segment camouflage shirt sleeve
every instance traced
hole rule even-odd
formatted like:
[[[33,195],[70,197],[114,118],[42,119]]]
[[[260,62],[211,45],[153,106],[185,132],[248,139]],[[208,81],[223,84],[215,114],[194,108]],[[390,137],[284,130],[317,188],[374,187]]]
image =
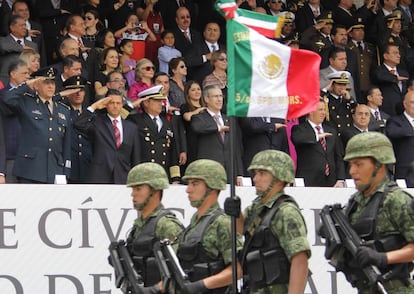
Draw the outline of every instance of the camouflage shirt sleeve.
[[[184,228],[180,221],[174,216],[172,215],[165,215],[159,219],[156,229],[156,236],[159,240],[168,239],[173,242],[179,235],[183,230]]]
[[[225,215],[219,215],[214,221],[207,229],[203,238],[203,246],[205,250],[209,253],[212,258],[216,258],[219,259],[221,255],[225,265],[230,264],[232,260],[231,241],[231,221],[229,216]],[[236,245],[238,251],[242,250],[243,244],[241,235],[237,233]]]
[[[301,213],[298,207],[292,203],[284,202],[286,203],[281,204],[279,211],[272,221],[272,232],[278,237],[280,244],[289,260],[291,260],[292,257],[301,252],[306,252],[309,258],[311,254],[310,247],[309,243],[307,239],[307,230],[305,222]]]
[[[399,233],[405,237],[406,241],[410,243],[414,242],[414,211],[412,207],[412,203],[413,199],[409,194],[400,189],[397,189],[387,195],[384,201],[384,208],[380,210],[377,219],[377,231],[380,235],[385,236],[392,234]]]

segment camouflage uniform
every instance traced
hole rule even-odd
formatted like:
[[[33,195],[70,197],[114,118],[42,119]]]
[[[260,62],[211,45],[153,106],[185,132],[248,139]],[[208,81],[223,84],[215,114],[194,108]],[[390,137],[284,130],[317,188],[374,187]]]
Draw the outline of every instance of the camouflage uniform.
[[[348,207],[348,217],[352,226],[357,223],[364,211],[368,210],[368,206],[375,200],[374,195],[378,192],[385,193],[382,204],[380,204],[375,219],[375,226],[376,240],[391,236],[402,236],[407,243],[414,243],[414,221],[413,198],[410,194],[395,186],[389,189],[390,181],[386,175],[383,179],[369,195],[364,195],[363,191],[359,191],[352,195],[349,205],[353,205],[353,208]],[[388,139],[382,134],[373,132],[359,134],[351,139],[347,144],[345,160],[350,160],[354,158],[363,158],[370,157],[374,159],[380,164],[390,164],[396,161],[392,150],[392,146]],[[414,282],[407,276],[405,281],[397,279],[386,280],[383,284],[388,293],[393,294],[403,294],[414,293]],[[368,294],[373,293],[369,290],[363,290],[359,289],[359,294]]]
[[[293,163],[289,156],[283,152],[272,150],[266,150],[256,154],[248,170],[250,171],[259,170],[266,170],[272,174],[274,181],[266,191],[260,194],[244,212],[245,222],[245,233],[246,237],[245,246],[250,246],[244,249],[245,253],[253,251],[248,241],[249,236],[252,240],[257,232],[257,229],[267,215],[263,212],[269,212],[276,205],[278,205],[278,209],[272,217],[270,224],[271,233],[277,239],[290,267],[291,258],[304,251],[310,257],[311,253],[309,244],[307,240],[307,230],[305,222],[299,208],[296,204],[293,199],[280,202],[286,196],[283,189],[279,191],[268,200],[267,203],[263,203],[263,198],[270,190],[277,179],[289,183],[294,181]],[[274,294],[288,293],[288,283],[280,283],[276,281],[270,285],[257,289],[250,289],[248,293],[262,294],[267,293],[276,293]],[[287,273],[289,277],[290,272]]]

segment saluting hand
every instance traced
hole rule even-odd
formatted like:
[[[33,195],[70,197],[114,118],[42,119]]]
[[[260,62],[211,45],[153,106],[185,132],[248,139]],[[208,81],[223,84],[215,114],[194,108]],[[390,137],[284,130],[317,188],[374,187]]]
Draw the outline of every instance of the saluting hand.
[[[91,106],[94,110],[98,110],[106,108],[107,105],[111,102],[112,98],[113,97],[105,97],[93,103]]]

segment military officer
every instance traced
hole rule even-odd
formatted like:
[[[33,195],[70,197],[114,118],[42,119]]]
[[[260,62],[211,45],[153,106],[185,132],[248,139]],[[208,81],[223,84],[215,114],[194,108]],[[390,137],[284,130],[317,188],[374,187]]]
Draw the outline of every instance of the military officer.
[[[70,183],[86,183],[92,156],[92,145],[87,135],[78,129],[74,128],[72,132],[71,145],[71,161],[72,165],[69,180]],[[73,89],[79,89],[79,91],[66,96],[65,103],[70,109],[70,119],[74,124],[78,119],[83,110],[83,105],[86,93],[85,88],[87,84],[87,80],[79,75],[68,78],[63,84],[64,90]]]
[[[22,133],[14,168],[13,173],[21,183],[54,183],[56,175],[64,175],[69,176],[71,167],[70,145],[72,125],[71,126],[69,107],[60,102],[62,98],[60,94],[55,95],[55,82],[54,82],[56,71],[54,68],[46,68],[35,74],[36,78],[29,80],[8,92],[4,100],[16,113],[21,123]]]
[[[357,104],[353,97],[351,97],[350,92],[348,88],[350,76],[349,72],[345,71],[337,71],[339,72],[334,72],[328,75],[327,78],[332,81],[329,87],[327,88],[328,92],[327,99],[328,97],[329,118],[327,118],[328,123],[337,130],[339,137],[343,130],[351,128],[352,124],[352,111],[356,106]]]
[[[311,255],[310,246],[307,240],[307,231],[305,222],[298,206],[293,198],[285,194],[284,187],[294,181],[294,171],[293,162],[289,155],[283,152],[275,150],[264,150],[255,155],[248,169],[254,175],[253,179],[258,197],[253,202],[245,211],[242,217],[238,218],[238,226],[243,228],[245,239],[242,258],[244,287],[247,293],[256,293],[260,294],[269,293],[279,294],[286,293],[303,293],[306,284],[308,272],[308,259]]]
[[[163,167],[156,163],[147,162],[139,164],[134,167],[129,171],[127,179],[127,187],[133,188],[131,194],[134,208],[141,214],[135,221],[131,231],[127,240],[127,247],[135,262],[135,266],[138,272],[142,277],[146,287],[152,287],[154,291],[145,293],[159,293],[158,283],[161,279],[153,251],[153,245],[158,241],[166,239],[174,241],[182,231],[184,227],[171,211],[165,209],[161,202],[162,198],[163,190],[169,188],[169,181],[166,173]]]
[[[304,31],[301,38],[300,45],[302,48],[310,50],[319,53],[324,49],[332,46],[331,32],[333,27],[333,20],[331,11],[326,11],[317,16],[317,21],[315,25],[308,28]]]
[[[182,289],[184,293],[188,294],[197,293],[226,293],[227,288],[232,282],[232,274],[231,233],[230,218],[220,208],[218,202],[218,196],[221,190],[225,190],[227,181],[226,172],[221,164],[215,161],[207,159],[199,159],[189,164],[184,175],[183,180],[187,181],[187,192],[191,205],[197,209],[191,220],[190,224],[180,236],[177,255],[184,270],[188,273],[191,283],[187,285],[186,289]],[[237,243],[237,248],[241,250],[242,246],[241,236],[238,234]],[[237,268],[240,269],[239,263]]]
[[[178,163],[178,155],[175,133],[170,121],[168,121],[164,115],[160,115],[163,108],[163,101],[166,97],[161,93],[162,89],[161,84],[142,91],[138,94],[142,101],[141,106],[144,112],[131,115],[127,118],[129,119],[138,125],[141,148],[141,162],[154,162],[160,164],[169,174],[171,181],[176,183],[180,178],[180,169]]]
[[[360,246],[354,259],[345,255],[345,263],[344,272],[349,282],[358,289],[360,294],[378,293],[375,284],[371,289],[367,284],[361,269],[369,265],[374,265],[379,268],[383,279],[382,283],[388,293],[393,294],[414,293],[414,283],[410,277],[410,273],[413,268],[414,252],[414,220],[413,197],[393,183],[387,176],[386,165],[396,163],[392,144],[385,135],[375,132],[364,132],[351,138],[348,143],[344,160],[349,161],[349,172],[354,181],[358,191],[351,196],[345,211],[347,217],[359,236],[369,244],[375,244],[374,247]]]

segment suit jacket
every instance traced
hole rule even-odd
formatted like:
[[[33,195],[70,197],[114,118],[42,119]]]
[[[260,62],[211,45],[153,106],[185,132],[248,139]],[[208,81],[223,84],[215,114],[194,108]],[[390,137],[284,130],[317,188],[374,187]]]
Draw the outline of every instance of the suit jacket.
[[[6,148],[4,132],[3,119],[1,113],[0,114],[0,173],[6,174]]]
[[[236,131],[236,136],[235,148],[233,156],[230,152],[230,132],[225,132],[224,138],[224,142],[223,142],[216,123],[212,116],[206,111],[203,112],[192,116],[191,127],[198,136],[198,141],[197,148],[198,152],[197,157],[199,159],[209,159],[214,160],[222,164],[226,170],[228,182],[230,182],[231,176],[230,171],[232,162],[235,161],[235,175],[239,176],[243,175],[243,172],[241,156],[242,153],[240,135],[237,125],[233,127],[231,131]],[[221,114],[224,124],[228,125],[228,120],[225,115]]]
[[[383,63],[373,71],[373,81],[380,89],[382,93],[383,99],[382,110],[391,116],[402,113],[402,104],[403,98],[407,90],[406,81],[402,81],[402,91],[399,87],[398,79],[396,75],[391,74]],[[409,77],[408,72],[401,67],[397,66],[397,71],[400,76]]]
[[[368,127],[370,131],[374,131],[378,132],[385,133],[385,130],[386,122],[389,118],[390,116],[386,113],[380,110],[380,114],[381,120],[376,120],[375,116],[371,113],[370,118],[369,126]]]
[[[89,183],[125,184],[127,179],[127,174],[132,167],[141,162],[139,136],[137,127],[131,121],[122,120],[123,141],[119,148],[116,147],[116,141],[112,122],[106,113],[93,113],[89,111],[83,111],[74,125],[77,129],[87,134],[94,147],[93,154],[90,166],[89,179]]]
[[[312,26],[316,23],[314,15],[312,10],[310,6],[306,3],[305,5],[296,12],[295,22],[296,24],[296,28],[299,33],[303,33],[306,29]],[[324,8],[321,4],[319,9],[321,14],[326,10]]]
[[[394,116],[388,119],[386,125],[386,134],[390,139],[393,145],[394,150],[396,159],[395,170],[395,179],[406,179],[408,187],[414,187],[414,183],[408,180],[408,171],[409,167],[414,160],[414,130],[410,123],[404,114]]]
[[[336,24],[340,24],[345,25],[347,29],[353,25],[357,19],[358,18],[362,18],[363,22],[365,23],[374,17],[374,14],[364,5],[357,10],[355,9],[351,9],[350,11],[346,11],[338,6],[333,10],[333,15],[334,23]]]
[[[17,60],[19,56],[23,50],[23,46],[17,43],[10,34],[4,37],[0,37],[0,78],[3,82],[3,84],[7,84],[8,80],[8,69],[11,63]],[[26,46],[33,48],[38,53],[38,48],[36,43],[26,40],[24,42]]]
[[[201,84],[204,77],[201,78],[201,73],[198,73],[200,67],[209,62],[203,62],[203,58],[202,55],[210,52],[202,38],[200,33],[195,30],[190,28],[191,42],[188,41],[181,30],[177,26],[173,32],[175,37],[175,47],[181,52],[186,64],[188,69],[187,78],[188,80],[195,79],[201,80]]]
[[[18,177],[38,182],[47,183],[54,183],[55,175],[64,175],[69,176],[71,163],[70,151],[72,126],[70,119],[70,113],[67,106],[59,102],[53,101],[53,113],[51,116],[47,108],[36,94],[34,95],[30,88],[24,83],[16,88],[8,92],[5,98],[4,102],[12,108],[19,118],[21,124],[22,132],[14,167],[13,174]],[[58,94],[57,99],[62,99]]]
[[[178,153],[183,151],[179,144],[180,142],[177,136],[179,132],[174,128],[171,122],[167,120],[165,116],[161,115],[159,117],[162,121],[162,128],[158,133],[158,128],[148,114],[144,112],[132,115],[127,118],[135,123],[138,127],[139,138],[141,147],[141,162],[155,162],[163,166],[172,181],[179,180],[180,174],[178,164]]]
[[[239,120],[241,129],[243,134],[243,145],[244,149],[243,156],[243,165],[245,168],[249,167],[252,159],[255,154],[261,151],[269,149],[282,151],[289,154],[288,142],[286,128],[281,128],[275,131],[275,123],[284,123],[284,120],[276,118],[271,118],[270,122],[266,122],[262,117],[251,117],[249,118],[242,118]],[[247,175],[246,170],[244,175]]]
[[[43,29],[40,23],[30,20],[29,21],[32,30],[37,30],[41,32],[41,34],[40,34],[35,37],[31,37],[32,41],[37,44],[40,56],[40,66],[43,67],[47,65],[46,54],[45,44],[43,34]]]
[[[346,147],[348,141],[354,136],[360,133],[361,133],[361,131],[353,125],[351,127],[344,130],[341,134],[340,138],[342,139],[342,143],[344,148]]]
[[[324,132],[328,132],[333,134],[332,136],[326,137],[327,151],[323,150],[321,143],[316,140],[315,132],[309,122],[305,121],[293,127],[291,137],[296,149],[297,157],[297,162],[296,177],[304,178],[305,184],[307,186],[315,186],[330,187],[334,185],[338,179],[345,179],[345,172],[343,158],[343,147],[335,129],[323,123]],[[330,172],[329,176],[325,176],[325,166],[327,162],[329,164]]]

